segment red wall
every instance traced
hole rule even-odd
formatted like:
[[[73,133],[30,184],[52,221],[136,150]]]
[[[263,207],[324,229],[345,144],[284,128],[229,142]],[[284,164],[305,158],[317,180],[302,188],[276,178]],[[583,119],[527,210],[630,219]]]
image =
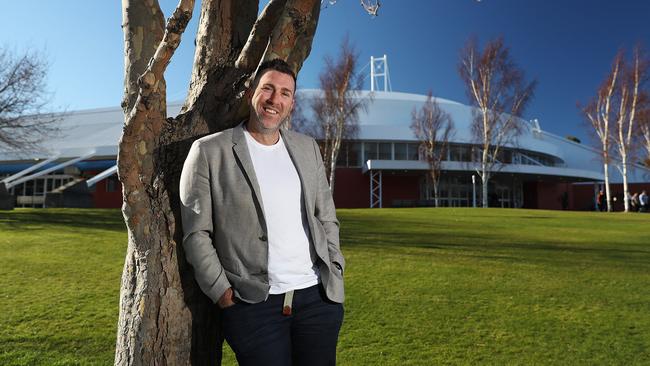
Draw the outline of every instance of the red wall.
[[[120,208],[122,204],[122,189],[121,184],[117,184],[116,192],[106,192],[106,181],[102,180],[101,182],[96,183],[96,190],[93,194],[94,208]]]
[[[370,185],[369,174],[362,174],[360,168],[337,168],[335,177],[334,200],[337,208],[368,208],[370,204],[370,199],[369,195],[370,189]]]
[[[583,201],[587,202],[587,198],[590,204],[589,207],[592,211],[594,209],[593,205],[594,199],[594,186],[591,184],[587,184],[583,185],[574,185],[573,189],[575,197],[584,197]],[[624,211],[623,192],[623,188],[622,184],[611,184],[610,189],[611,195],[613,200],[616,199],[613,203],[613,211]],[[650,183],[634,183],[629,185],[630,194],[639,193],[644,189],[650,195]],[[578,204],[575,209],[582,210],[582,208]]]
[[[562,210],[562,193],[568,192],[569,210],[594,210],[594,184],[581,184],[538,182],[525,182],[523,188],[524,192],[524,208]],[[368,208],[370,204],[370,173],[362,174],[361,168],[337,168],[334,196],[335,203],[337,208]],[[382,195],[383,207],[391,207],[394,200],[420,200],[420,180],[423,173],[384,172],[382,178]],[[105,179],[96,184],[93,194],[94,206],[98,208],[120,208],[122,204],[121,184],[117,180],[114,192],[107,192],[107,180]],[[614,211],[623,211],[623,189],[621,184],[611,185],[612,197],[617,197],[614,206]],[[630,184],[630,194],[639,193],[645,189],[650,195],[650,183]],[[91,177],[95,172],[88,172]],[[116,179],[114,176],[107,179]]]
[[[392,207],[393,200],[420,200],[420,188],[419,184],[420,180],[420,175],[406,175],[398,173],[383,172],[382,181],[383,190],[382,197],[383,207]]]
[[[335,204],[337,208],[366,208],[370,207],[370,173],[362,174],[361,168],[338,168],[336,171],[334,195]],[[382,174],[382,207],[391,207],[394,200],[416,200],[420,199],[420,191],[419,182],[421,175],[409,174],[404,174],[400,172],[388,172],[384,171]]]
[[[572,209],[574,200],[572,189],[572,185],[568,183],[530,182],[524,184],[524,198],[528,194],[534,196],[529,199],[525,199],[525,207],[528,208],[547,209],[552,210],[563,210],[563,205],[562,199],[565,192],[567,195],[567,209]],[[535,190],[534,194],[531,190]]]

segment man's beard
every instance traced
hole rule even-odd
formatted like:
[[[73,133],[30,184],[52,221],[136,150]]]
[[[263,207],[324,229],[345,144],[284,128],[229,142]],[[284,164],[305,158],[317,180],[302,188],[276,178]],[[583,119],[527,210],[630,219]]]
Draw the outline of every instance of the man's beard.
[[[263,134],[272,134],[276,132],[284,126],[288,124],[290,117],[288,114],[285,118],[281,119],[277,126],[277,128],[267,128],[262,121],[263,121],[263,116],[261,116],[256,109],[254,113],[255,117],[255,123],[258,128],[259,132]]]

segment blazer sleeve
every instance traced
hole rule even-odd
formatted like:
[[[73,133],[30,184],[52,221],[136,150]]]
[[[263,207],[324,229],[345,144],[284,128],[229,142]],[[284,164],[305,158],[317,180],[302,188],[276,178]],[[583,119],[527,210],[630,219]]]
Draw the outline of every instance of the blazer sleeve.
[[[212,242],[213,230],[212,206],[209,165],[200,141],[196,140],[193,144],[183,166],[180,182],[181,215],[183,234],[183,245],[186,259],[193,267],[196,280],[202,290],[215,304],[226,290],[231,287]]]
[[[322,157],[318,145],[315,140],[312,139],[317,163],[317,183],[318,187],[316,197],[314,210],[316,219],[320,221],[325,231],[327,238],[328,250],[331,262],[338,267],[342,274],[345,268],[345,260],[340,249],[339,234],[339,229],[340,225],[336,215],[335,207],[331,191],[327,180],[326,173]]]

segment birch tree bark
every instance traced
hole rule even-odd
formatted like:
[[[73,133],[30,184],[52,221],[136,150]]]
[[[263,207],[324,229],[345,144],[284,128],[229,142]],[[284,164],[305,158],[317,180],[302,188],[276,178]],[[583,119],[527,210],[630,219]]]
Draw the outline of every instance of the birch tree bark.
[[[636,151],[639,140],[639,131],[643,131],[643,123],[637,119],[643,115],[638,111],[643,111],[647,106],[648,103],[646,94],[642,87],[648,76],[647,73],[649,62],[643,56],[640,47],[638,46],[633,50],[632,61],[629,65],[623,64],[623,72],[622,79],[617,89],[616,98],[618,105],[618,112],[616,118],[614,141],[619,161],[618,167],[623,178],[623,182],[624,208],[625,212],[629,212],[631,195],[629,190],[628,175],[630,170],[631,162]]]
[[[620,81],[620,73],[623,55],[620,51],[615,58],[610,72],[597,91],[597,95],[583,110],[591,126],[594,130],[599,140],[600,144],[601,155],[603,163],[604,181],[607,206],[607,212],[613,211],[612,204],[612,200],[609,181],[609,167],[612,141],[612,136],[611,128],[616,119],[614,108],[612,108],[613,100],[617,86]]]
[[[122,0],[125,55],[125,90],[123,104],[125,122],[118,155],[118,174],[123,186],[123,212],[128,232],[128,246],[122,280],[115,361],[115,365],[219,365],[221,358],[221,337],[218,333],[219,314],[215,305],[201,292],[183,255],[178,192],[178,184],[183,162],[191,144],[198,137],[233,126],[247,115],[247,106],[243,99],[246,83],[262,59],[279,57],[286,59],[297,73],[310,51],[320,12],[320,2],[315,0],[271,0],[258,17],[258,2],[250,0],[202,0],[196,49],[189,91],[180,114],[174,117],[167,116],[164,73],[193,14],[194,0],[180,0],[172,16],[166,22],[157,0]]]
[[[441,109],[436,99],[432,98],[432,92],[429,91],[426,102],[419,110],[414,107],[412,114],[412,122],[410,127],[416,137],[420,143],[420,150],[429,165],[429,174],[432,184],[434,192],[434,201],[435,207],[439,207],[439,196],[438,191],[442,168],[442,163],[446,157],[451,136],[454,128],[452,119],[450,115]]]
[[[537,81],[525,82],[523,70],[516,66],[509,55],[509,49],[500,37],[488,42],[481,51],[475,38],[471,38],[461,52],[458,70],[461,77],[465,84],[470,103],[473,107],[472,136],[480,154],[479,166],[476,170],[482,181],[482,207],[488,207],[488,184],[493,175],[502,165],[498,158],[504,146],[516,144],[516,139],[522,132],[525,126],[519,117],[524,111],[527,103],[531,100]]]
[[[372,96],[362,97],[359,91],[363,84],[363,77],[357,72],[358,55],[346,37],[341,44],[341,51],[336,60],[325,56],[325,67],[319,77],[321,94],[314,97],[311,104],[315,119],[316,138],[322,141],[320,146],[327,175],[329,179],[330,190],[334,195],[336,165],[342,143],[346,140],[354,139],[358,131],[358,125],[359,113],[367,108],[368,103],[372,101]]]

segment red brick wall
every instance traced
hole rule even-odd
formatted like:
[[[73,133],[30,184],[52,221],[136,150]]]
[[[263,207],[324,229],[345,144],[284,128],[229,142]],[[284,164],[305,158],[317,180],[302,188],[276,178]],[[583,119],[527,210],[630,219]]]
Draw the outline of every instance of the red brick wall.
[[[406,175],[397,173],[393,174],[384,171],[382,178],[383,186],[382,199],[383,207],[392,207],[393,200],[420,200],[420,175]]]
[[[574,209],[581,210],[583,209],[580,204],[588,201],[590,203],[589,207],[593,210],[594,192],[594,186],[591,184],[587,184],[583,185],[573,185],[573,191],[575,196],[581,198],[581,202],[576,204]],[[610,184],[610,190],[613,201],[613,211],[624,211],[623,194],[623,184]],[[636,183],[632,184],[629,184],[629,188],[630,194],[639,193],[644,189],[650,195],[650,183]]]
[[[361,168],[338,168],[336,172],[334,195],[335,204],[337,208],[368,208],[370,205],[370,173],[362,174]],[[421,175],[395,173],[383,171],[382,176],[382,199],[383,207],[391,207],[394,200],[420,200],[419,183]]]
[[[526,182],[524,185],[524,208],[540,209],[563,210],[562,197],[565,192],[567,193],[567,208],[571,208],[571,190],[569,184],[561,183],[533,182]]]
[[[122,188],[120,183],[115,175],[114,175],[96,183],[94,187],[95,189],[92,195],[95,208],[121,208],[122,202]],[[114,180],[114,192],[107,192],[107,180]],[[99,173],[98,171],[92,172],[89,171],[84,174],[91,177]]]
[[[335,179],[334,200],[337,208],[368,208],[370,204],[369,192],[370,192],[369,174],[362,174],[361,168],[337,168]]]

